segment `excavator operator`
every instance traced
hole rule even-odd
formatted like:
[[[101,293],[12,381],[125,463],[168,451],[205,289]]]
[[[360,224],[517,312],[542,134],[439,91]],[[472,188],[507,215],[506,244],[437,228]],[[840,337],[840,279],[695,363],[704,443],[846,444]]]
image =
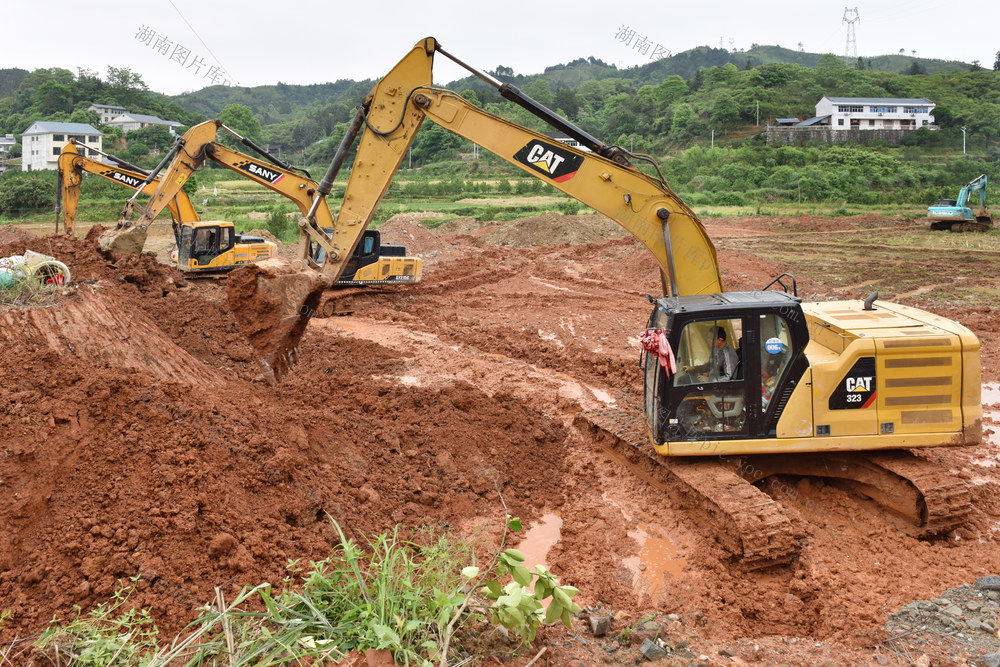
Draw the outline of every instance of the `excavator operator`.
[[[686,383],[683,378],[678,378],[678,384],[693,383],[699,381],[711,381],[715,382],[736,379],[739,360],[737,353],[728,343],[726,330],[720,326],[715,326],[712,330],[714,340],[712,352],[708,361],[702,364],[693,366],[682,366],[682,370],[689,377]]]

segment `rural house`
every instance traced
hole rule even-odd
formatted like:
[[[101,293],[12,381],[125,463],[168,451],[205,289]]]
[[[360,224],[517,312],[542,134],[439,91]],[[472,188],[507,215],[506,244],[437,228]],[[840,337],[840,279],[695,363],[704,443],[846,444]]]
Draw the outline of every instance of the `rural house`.
[[[88,124],[50,121],[35,121],[22,134],[22,171],[28,171],[48,169],[57,169],[59,156],[62,148],[71,137],[78,141],[78,149],[83,155],[83,147],[90,149],[86,154],[90,157],[98,157],[94,149],[101,150],[103,133]]]
[[[816,105],[816,117],[828,117],[830,122],[821,124],[828,125],[835,130],[861,129],[866,130],[896,129],[901,130],[913,130],[922,127],[932,128],[934,121],[932,112],[936,104],[924,98],[876,98],[854,97],[824,97]]]
[[[88,111],[95,111],[100,115],[100,124],[109,124],[111,120],[127,113],[127,111],[125,107],[103,104],[95,104],[88,106]]]
[[[125,133],[130,131],[155,125],[160,125],[165,126],[173,133],[173,129],[182,126],[180,122],[163,120],[156,116],[127,112],[107,122],[107,125],[120,128]]]

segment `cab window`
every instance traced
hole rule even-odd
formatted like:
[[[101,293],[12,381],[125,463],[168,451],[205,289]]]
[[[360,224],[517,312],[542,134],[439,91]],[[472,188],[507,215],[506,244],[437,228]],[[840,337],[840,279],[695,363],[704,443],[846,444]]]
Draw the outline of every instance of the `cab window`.
[[[774,388],[778,385],[792,358],[791,339],[791,334],[786,321],[783,317],[772,314],[760,315],[760,342],[762,411],[766,411],[773,397]]]
[[[374,235],[367,235],[363,237],[362,251],[361,255],[369,255],[373,253],[375,244],[375,239]]]
[[[740,362],[742,333],[742,319],[728,319],[726,320],[702,320],[688,323],[681,332],[677,354],[677,373],[674,377],[674,385],[736,380],[742,378],[742,367]]]

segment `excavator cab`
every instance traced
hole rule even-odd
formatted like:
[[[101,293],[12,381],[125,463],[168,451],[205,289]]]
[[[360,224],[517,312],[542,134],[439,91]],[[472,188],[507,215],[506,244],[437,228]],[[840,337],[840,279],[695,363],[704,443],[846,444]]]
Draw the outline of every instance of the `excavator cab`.
[[[180,227],[178,242],[177,262],[179,266],[187,270],[197,271],[202,270],[218,270],[221,258],[234,248],[236,237],[232,223],[215,221],[211,222],[204,221],[192,224],[185,224]]]
[[[657,299],[647,328],[661,330],[666,336],[676,360],[676,372],[668,372],[657,356],[647,353],[643,355],[645,412],[649,431],[657,447],[679,441],[703,441],[774,438],[778,421],[791,393],[809,366],[804,351],[809,338],[805,317],[798,298],[781,292],[730,292]]]

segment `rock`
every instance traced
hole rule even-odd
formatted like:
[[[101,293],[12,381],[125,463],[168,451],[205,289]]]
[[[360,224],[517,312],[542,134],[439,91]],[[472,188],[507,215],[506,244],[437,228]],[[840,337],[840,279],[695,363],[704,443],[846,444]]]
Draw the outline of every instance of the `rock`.
[[[979,602],[971,601],[965,604],[966,609],[972,612],[977,612],[982,606]]]
[[[917,667],[930,667],[931,661],[929,655],[923,654],[914,661],[914,665]]]
[[[604,636],[610,630],[612,617],[609,615],[591,615],[589,618],[589,623],[592,634],[596,637]]]
[[[667,620],[677,622],[681,621],[679,615],[672,613],[667,615]]]
[[[976,579],[975,586],[978,590],[1000,591],[1000,576],[996,575],[990,575]]]
[[[214,536],[210,542],[208,550],[209,556],[213,558],[218,558],[230,552],[236,545],[237,541],[233,536],[227,533],[219,533]]]
[[[945,614],[954,618],[960,617],[962,615],[962,611],[957,605],[951,605],[943,609],[941,613]]]
[[[665,650],[661,648],[654,642],[647,638],[643,642],[640,648],[640,652],[644,658],[650,661],[657,661],[666,658],[667,654]],[[995,664],[993,667],[997,667]]]
[[[981,622],[977,619],[972,619],[968,621],[967,620],[966,625],[970,630],[975,631],[979,631],[982,626]]]
[[[982,657],[982,661],[986,667],[1000,667],[1000,652],[995,652],[993,653],[987,654]]]
[[[638,626],[637,630],[640,632],[658,634],[663,630],[660,624],[654,621],[650,620],[643,623]]]
[[[889,665],[889,658],[883,654],[875,654],[874,657],[875,661],[880,665]]]
[[[981,629],[991,634],[996,634],[997,630],[996,626],[992,623],[988,621],[981,621]]]
[[[935,598],[930,601],[940,607],[946,607],[952,604],[950,600],[943,598]]]

